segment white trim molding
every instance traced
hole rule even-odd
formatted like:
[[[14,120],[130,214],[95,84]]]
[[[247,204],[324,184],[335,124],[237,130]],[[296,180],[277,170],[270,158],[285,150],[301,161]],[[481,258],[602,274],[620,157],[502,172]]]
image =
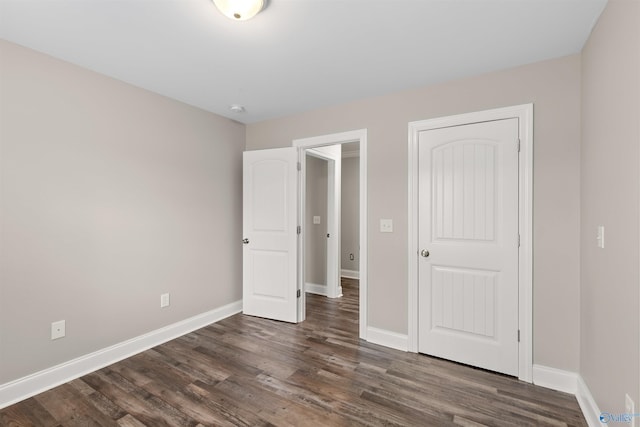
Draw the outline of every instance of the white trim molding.
[[[319,284],[306,282],[308,283],[305,283],[305,292],[317,295],[326,296],[327,296],[327,287],[328,286]]]
[[[602,427],[604,424],[600,422],[600,418],[601,412],[582,376],[576,373],[549,367],[538,365],[533,365],[532,376],[535,385],[575,395],[583,415],[589,427]]]
[[[599,419],[601,412],[582,376],[578,375],[577,380],[577,388],[576,397],[580,407],[589,427],[602,427],[603,425]]]
[[[408,180],[409,197],[408,208],[408,279],[408,351],[418,352],[418,243],[418,208],[419,204],[418,181],[419,166],[418,161],[418,144],[420,132],[432,129],[513,118],[517,118],[519,122],[520,153],[519,160],[519,231],[521,244],[519,254],[519,287],[518,316],[520,336],[518,362],[518,379],[528,382],[532,381],[533,354],[532,329],[533,280],[532,276],[533,254],[532,232],[533,228],[533,103],[420,121],[410,122],[408,126],[408,163],[409,167]]]
[[[8,406],[95,371],[161,344],[221,320],[242,311],[242,301],[237,301],[221,307],[192,317],[128,340],[97,351],[13,381],[0,385],[0,409]]]
[[[341,277],[355,279],[359,279],[360,275],[359,276],[359,271],[344,269],[342,269],[341,272]]]
[[[533,384],[543,387],[576,395],[577,390],[578,374],[572,372],[539,365],[533,365],[532,374]]]
[[[408,339],[407,335],[372,327],[367,327],[367,341],[371,343],[407,352],[408,348]]]

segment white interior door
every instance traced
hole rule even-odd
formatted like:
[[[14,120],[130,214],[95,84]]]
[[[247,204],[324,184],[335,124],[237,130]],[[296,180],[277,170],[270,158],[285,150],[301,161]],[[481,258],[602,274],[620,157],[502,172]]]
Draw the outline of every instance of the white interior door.
[[[291,322],[298,322],[297,294],[298,290],[298,149],[293,147],[243,152],[243,314]]]
[[[512,375],[518,376],[518,119],[507,119],[424,131],[419,133],[419,249],[419,324],[418,347],[420,352]]]

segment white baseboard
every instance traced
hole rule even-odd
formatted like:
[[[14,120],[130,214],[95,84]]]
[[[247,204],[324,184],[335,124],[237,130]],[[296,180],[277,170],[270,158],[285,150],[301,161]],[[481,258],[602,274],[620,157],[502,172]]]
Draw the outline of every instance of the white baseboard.
[[[305,283],[305,292],[318,295],[325,296],[329,298],[338,298],[343,296],[342,290],[342,286],[338,286],[338,291],[337,295],[333,296],[328,294],[327,290],[327,286],[318,284],[310,283]]]
[[[576,395],[577,387],[578,374],[572,372],[544,366],[538,365],[533,365],[532,375],[534,384],[540,386]]]
[[[601,412],[584,380],[581,376],[578,376],[577,381],[577,388],[576,397],[580,407],[589,427],[602,427],[603,425],[600,421],[600,416]]]
[[[0,385],[0,409],[65,383],[161,344],[221,320],[242,311],[242,301],[237,301],[221,307],[192,317],[120,343],[77,358],[61,364],[10,382]]]
[[[536,385],[575,395],[579,405],[589,427],[602,427],[603,425],[599,419],[601,412],[592,396],[590,391],[580,374],[539,365],[533,365],[533,383]]]
[[[368,327],[366,338],[368,342],[404,351],[408,351],[408,336],[405,334],[401,334],[393,332],[372,327]]]
[[[327,287],[324,285],[317,284],[313,283],[305,283],[305,292],[324,296],[327,296]]]
[[[344,269],[342,269],[341,272],[341,277],[356,279],[359,279],[359,271]]]

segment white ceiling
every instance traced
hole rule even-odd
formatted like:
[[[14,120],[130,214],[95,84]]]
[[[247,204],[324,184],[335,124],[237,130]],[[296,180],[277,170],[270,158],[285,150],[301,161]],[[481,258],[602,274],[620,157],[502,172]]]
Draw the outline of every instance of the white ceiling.
[[[567,55],[579,52],[605,5],[606,0],[270,0],[266,9],[251,21],[235,22],[223,16],[209,0],[0,0],[0,37],[152,91],[245,123],[250,123],[312,109]],[[247,111],[240,115],[229,110],[230,104],[243,104]]]

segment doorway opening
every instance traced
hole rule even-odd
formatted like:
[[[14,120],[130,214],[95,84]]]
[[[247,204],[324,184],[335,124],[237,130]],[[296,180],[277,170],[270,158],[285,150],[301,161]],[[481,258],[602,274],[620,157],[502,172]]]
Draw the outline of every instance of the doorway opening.
[[[305,247],[305,256],[304,260],[305,280],[304,288],[306,292],[325,296],[331,298],[339,298],[342,294],[339,271],[340,261],[339,252],[340,248],[341,222],[340,218],[342,185],[341,144],[322,147],[305,149],[304,171],[305,198],[304,215],[304,227],[303,231]]]
[[[299,249],[302,262],[300,270],[301,296],[298,300],[298,311],[302,321],[306,316],[306,292],[324,293],[329,297],[336,298],[342,294],[341,279],[343,275],[353,278],[356,274],[359,281],[359,337],[366,340],[367,322],[367,262],[366,141],[367,131],[363,129],[354,131],[295,140],[293,146],[298,147],[302,172],[302,183],[300,187],[300,223],[303,231]],[[348,170],[342,168],[343,159],[345,164],[357,165],[357,195],[354,201],[353,182],[345,182],[348,186],[343,187],[342,172]],[[350,180],[356,167],[344,174]],[[315,199],[310,197],[314,191],[318,193]],[[343,194],[351,199],[343,202]],[[343,219],[343,212],[351,217]],[[324,283],[315,283],[324,279]],[[356,217],[354,222],[354,209]]]
[[[333,298],[342,296],[341,279],[350,279],[351,286],[358,283],[360,258],[359,239],[359,142],[353,142],[337,145],[306,149],[305,164],[305,189],[306,193],[305,210],[305,288],[306,292]]]

